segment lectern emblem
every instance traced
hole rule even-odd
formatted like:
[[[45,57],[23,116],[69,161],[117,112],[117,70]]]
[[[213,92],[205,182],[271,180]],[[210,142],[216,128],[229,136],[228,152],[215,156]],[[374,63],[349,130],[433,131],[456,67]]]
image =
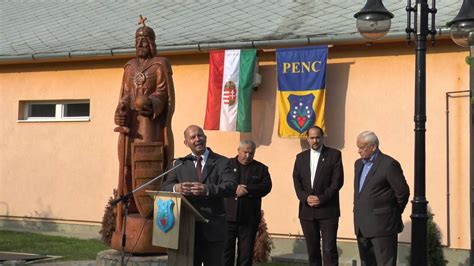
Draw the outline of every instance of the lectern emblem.
[[[157,204],[156,224],[162,231],[166,233],[174,226],[175,220],[173,212],[173,208],[175,204],[175,202],[171,199],[165,201],[160,199],[158,199]]]

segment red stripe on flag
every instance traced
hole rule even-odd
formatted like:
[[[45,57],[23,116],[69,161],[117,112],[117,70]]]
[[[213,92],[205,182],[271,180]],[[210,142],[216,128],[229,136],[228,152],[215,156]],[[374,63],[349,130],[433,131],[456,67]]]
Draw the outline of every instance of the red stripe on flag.
[[[222,87],[224,66],[225,50],[219,50],[217,51],[211,51],[210,54],[209,79],[206,111],[204,125],[204,129],[209,130],[219,130],[220,118],[221,105]]]

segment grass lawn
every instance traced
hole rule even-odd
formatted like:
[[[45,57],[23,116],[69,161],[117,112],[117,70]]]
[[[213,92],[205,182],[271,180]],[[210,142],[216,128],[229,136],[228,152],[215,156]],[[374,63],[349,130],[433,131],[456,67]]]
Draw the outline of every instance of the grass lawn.
[[[0,251],[26,253],[30,253],[44,255],[63,256],[61,260],[70,261],[95,260],[97,253],[103,250],[110,249],[101,240],[85,240],[73,238],[46,235],[42,234],[10,231],[0,231]]]
[[[74,261],[95,260],[97,253],[103,250],[109,249],[109,247],[99,240],[84,240],[80,239],[34,233],[25,232],[7,231],[0,230],[0,251],[10,252],[29,253],[44,255],[61,256],[62,258],[56,261]],[[260,263],[255,266],[282,266],[288,264],[272,263]]]

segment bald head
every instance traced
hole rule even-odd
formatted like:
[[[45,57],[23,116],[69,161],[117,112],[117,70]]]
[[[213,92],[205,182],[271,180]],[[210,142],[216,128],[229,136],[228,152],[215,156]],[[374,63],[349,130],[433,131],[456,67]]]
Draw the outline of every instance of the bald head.
[[[191,150],[193,154],[197,155],[201,155],[205,152],[207,148],[206,146],[207,138],[202,129],[198,126],[194,125],[189,125],[184,131],[184,144]]]

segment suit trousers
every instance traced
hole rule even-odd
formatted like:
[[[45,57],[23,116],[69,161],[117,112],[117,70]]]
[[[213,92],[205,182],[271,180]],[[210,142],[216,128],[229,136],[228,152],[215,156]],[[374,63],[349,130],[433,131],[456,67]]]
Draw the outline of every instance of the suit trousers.
[[[337,236],[338,222],[340,218],[337,217],[333,218],[324,219],[304,220],[300,219],[300,221],[305,238],[308,252],[309,262],[311,266],[319,266],[324,264],[326,266],[338,265]],[[321,254],[321,237],[322,239],[322,257]]]
[[[396,234],[380,237],[367,238],[361,235],[360,231],[357,238],[358,247],[362,266],[375,266],[379,265],[388,266],[395,266],[397,259],[398,235]]]
[[[252,264],[253,254],[256,234],[258,229],[258,224],[240,224],[236,222],[231,222],[227,221],[228,230],[227,237],[225,245],[224,258],[224,266],[232,266],[236,265],[241,266],[251,266]],[[236,239],[238,239],[237,244],[237,264],[234,264],[235,260],[235,253]]]
[[[202,262],[204,266],[222,266],[223,264],[224,241],[209,241],[204,237],[200,228],[199,223],[196,223],[195,230],[194,256],[193,265],[196,266],[202,266]]]

